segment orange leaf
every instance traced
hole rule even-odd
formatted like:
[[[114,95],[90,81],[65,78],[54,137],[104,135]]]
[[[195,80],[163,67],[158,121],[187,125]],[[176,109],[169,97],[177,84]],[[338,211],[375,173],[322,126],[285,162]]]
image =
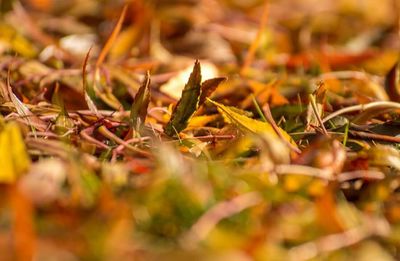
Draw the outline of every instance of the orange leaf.
[[[101,51],[99,56],[96,62],[96,68],[99,68],[104,61],[107,55],[116,39],[122,27],[122,24],[124,20],[128,6],[126,5],[125,5],[119,18],[117,23],[112,32],[105,45]]]
[[[14,250],[18,261],[19,260],[33,260],[36,244],[36,238],[34,228],[34,221],[33,219],[34,211],[33,207],[31,203],[21,192],[16,185],[13,185],[8,188],[8,194],[13,214],[13,236],[15,249]]]
[[[318,223],[327,231],[330,233],[336,233],[344,231],[343,225],[338,216],[336,203],[334,197],[332,190],[333,190],[332,185],[330,185],[325,188],[325,192],[315,200],[315,204],[317,219]]]

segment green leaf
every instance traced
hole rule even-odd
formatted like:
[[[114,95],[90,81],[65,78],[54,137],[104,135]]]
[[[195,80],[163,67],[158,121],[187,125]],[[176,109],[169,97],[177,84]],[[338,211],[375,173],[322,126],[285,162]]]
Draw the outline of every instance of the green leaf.
[[[1,168],[0,175],[0,183],[14,183],[18,176],[19,176],[28,170],[30,163],[30,159],[27,153],[23,139],[18,126],[16,122],[12,122],[5,125],[0,132],[0,164]]]
[[[165,133],[169,136],[174,136],[181,131],[186,128],[190,119],[198,107],[201,90],[201,70],[199,61],[196,61],[192,72],[187,83],[182,91],[182,95],[180,100],[174,109],[170,120],[166,126]]]
[[[135,96],[134,101],[131,108],[130,116],[130,120],[131,126],[137,130],[144,124],[147,115],[147,111],[150,100],[150,75],[148,71],[147,73],[144,80],[137,93]]]

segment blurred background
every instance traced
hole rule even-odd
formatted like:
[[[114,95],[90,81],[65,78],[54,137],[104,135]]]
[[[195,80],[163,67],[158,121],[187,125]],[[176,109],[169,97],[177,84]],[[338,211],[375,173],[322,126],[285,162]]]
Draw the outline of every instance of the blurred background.
[[[85,1],[37,0],[7,1],[2,0],[1,5],[2,14],[0,38],[21,37],[25,40],[14,44],[4,41],[0,43],[0,52],[13,51],[24,56],[39,56],[43,60],[50,59],[52,55],[65,56],[66,61],[75,62],[74,57],[84,57],[90,47],[93,46],[92,56],[96,56],[110,35],[125,3],[128,7],[121,32],[111,50],[108,60],[119,61],[134,58],[144,58],[154,62],[170,62],[175,55],[206,59],[219,63],[242,64],[247,50],[256,37],[266,1],[254,0],[243,1],[235,0],[146,0],[124,1],[89,0]],[[259,64],[268,66],[275,65],[296,66],[301,64],[307,67],[320,54],[326,53],[331,58],[328,62],[334,66],[340,66],[344,55],[333,56],[337,53],[353,55],[356,60],[368,57],[377,49],[383,49],[390,60],[390,51],[396,51],[399,47],[399,0],[371,0],[271,0],[266,13],[267,23],[262,30],[256,56]],[[60,48],[65,52],[56,52],[52,45]]]

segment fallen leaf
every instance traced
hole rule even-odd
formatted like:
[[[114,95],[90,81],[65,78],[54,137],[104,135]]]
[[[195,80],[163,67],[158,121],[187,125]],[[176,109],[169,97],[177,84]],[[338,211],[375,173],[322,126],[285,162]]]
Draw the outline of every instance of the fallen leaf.
[[[169,80],[169,81],[161,86],[160,89],[162,92],[178,100],[181,98],[182,91],[184,86],[192,71],[192,66],[188,66],[188,67],[181,71],[175,76],[170,79]],[[216,78],[218,75],[218,70],[215,65],[211,63],[202,61],[201,66],[201,71],[203,80],[204,79]]]
[[[256,120],[248,117],[237,112],[237,108],[226,106],[216,102],[208,99],[211,103],[215,105],[224,117],[227,122],[232,123],[236,125],[240,128],[257,134],[268,133],[275,137],[279,138],[278,134],[274,130],[272,126],[269,123]],[[292,139],[289,134],[288,135],[282,128],[278,128],[285,140],[292,143]]]
[[[150,100],[150,75],[148,71],[146,75],[146,76],[135,97],[131,109],[130,116],[131,126],[138,130],[144,123],[147,115],[147,111]]]
[[[18,177],[23,174],[27,171],[30,165],[30,160],[26,150],[25,146],[20,130],[16,122],[11,122],[6,124],[2,128],[0,125],[0,164],[1,168],[0,175],[0,183],[11,183],[15,182]]]
[[[201,93],[199,101],[199,106],[201,106],[206,100],[206,98],[210,97],[211,94],[217,89],[220,84],[226,80],[226,78],[224,77],[217,77],[219,78],[214,78],[204,81],[201,85]]]
[[[179,102],[175,107],[170,120],[166,126],[165,133],[169,136],[174,136],[181,131],[187,127],[189,120],[197,109],[201,92],[201,71],[200,62],[196,61],[189,79],[182,92],[182,96]]]

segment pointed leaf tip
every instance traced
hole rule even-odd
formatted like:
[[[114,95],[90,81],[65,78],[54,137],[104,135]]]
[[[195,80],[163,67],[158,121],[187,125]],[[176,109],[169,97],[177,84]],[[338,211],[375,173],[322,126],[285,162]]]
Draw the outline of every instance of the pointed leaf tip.
[[[147,71],[144,79],[136,95],[135,96],[133,104],[132,104],[130,116],[131,126],[137,130],[144,124],[147,115],[147,111],[150,100],[150,83],[151,83],[149,70]]]
[[[187,127],[189,120],[197,109],[199,104],[199,100],[201,92],[201,68],[200,63],[197,59],[194,65],[193,70],[182,92],[182,95],[180,100],[177,104],[174,109],[170,120],[167,124],[164,132],[169,136],[174,136],[181,131]]]
[[[199,106],[201,106],[205,102],[207,97],[210,97],[212,93],[216,90],[221,83],[227,80],[227,78],[225,77],[218,77],[216,78],[208,79],[201,84],[201,95],[199,101]]]

